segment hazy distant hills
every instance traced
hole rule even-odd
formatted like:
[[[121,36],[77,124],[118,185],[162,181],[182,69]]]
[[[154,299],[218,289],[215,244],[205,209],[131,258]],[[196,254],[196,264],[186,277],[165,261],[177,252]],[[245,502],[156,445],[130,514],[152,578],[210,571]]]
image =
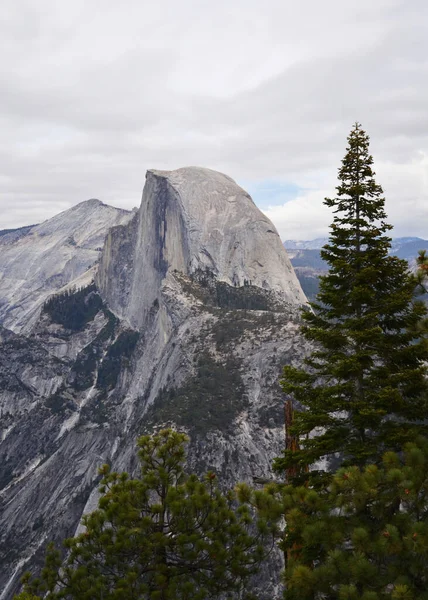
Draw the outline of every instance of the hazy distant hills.
[[[289,250],[298,250],[321,249],[327,242],[329,238],[325,237],[323,238],[317,238],[313,240],[286,240],[283,242],[286,249]]]
[[[284,245],[287,250],[288,254],[297,276],[305,293],[309,300],[313,300],[318,292],[318,277],[326,272],[327,268],[327,264],[321,259],[320,253],[320,249],[328,242],[328,238],[317,238],[313,240],[285,240]],[[391,246],[391,253],[399,257],[408,261],[410,266],[414,266],[419,250],[425,249],[428,250],[428,240],[417,237],[400,237],[398,238],[393,238]]]

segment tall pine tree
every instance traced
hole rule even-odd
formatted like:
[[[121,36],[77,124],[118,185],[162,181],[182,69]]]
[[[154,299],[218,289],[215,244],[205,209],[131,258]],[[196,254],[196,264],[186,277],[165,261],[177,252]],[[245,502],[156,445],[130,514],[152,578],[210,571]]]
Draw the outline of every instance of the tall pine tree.
[[[313,465],[313,471],[324,471],[326,464],[319,459],[336,456],[340,463],[363,465],[380,458],[386,450],[396,450],[426,426],[421,423],[427,416],[426,361],[428,357],[427,342],[420,339],[421,324],[428,313],[423,303],[415,300],[416,278],[409,273],[407,262],[389,255],[391,240],[386,233],[392,228],[386,222],[382,187],[374,181],[373,160],[369,152],[369,138],[357,122],[348,137],[348,147],[340,169],[337,197],[325,199],[325,204],[333,209],[335,215],[328,243],[320,253],[329,266],[329,273],[320,279],[320,291],[312,308],[304,311],[303,335],[315,345],[304,369],[285,367],[282,382],[283,391],[297,403],[291,433],[300,439],[300,449],[287,451],[276,462],[277,469],[289,472],[297,468],[303,475],[306,465]]]

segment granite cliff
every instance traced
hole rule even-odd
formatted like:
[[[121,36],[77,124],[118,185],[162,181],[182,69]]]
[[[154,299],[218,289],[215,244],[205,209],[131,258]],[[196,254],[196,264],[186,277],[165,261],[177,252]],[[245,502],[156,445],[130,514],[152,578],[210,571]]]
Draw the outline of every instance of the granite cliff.
[[[10,332],[6,306],[0,336],[0,578],[0,600],[11,599],[22,570],[40,565],[46,541],[74,534],[83,512],[94,509],[97,499],[98,467],[107,461],[116,469],[135,469],[135,441],[140,434],[170,423],[190,433],[189,466],[199,472],[214,468],[227,485],[257,477],[271,477],[271,460],[283,449],[283,409],[278,380],[283,363],[298,363],[307,350],[299,334],[300,307],[306,300],[273,224],[256,208],[249,195],[225,175],[201,168],[186,168],[170,172],[148,171],[140,210],[105,225],[103,236],[107,234],[97,264],[82,269],[84,285],[70,293],[70,278],[61,285],[62,293],[38,300],[37,311],[29,302]],[[277,577],[280,564],[277,556],[264,576],[262,598],[278,598]],[[73,230],[76,243],[81,227],[90,226],[90,218]],[[0,294],[7,299],[5,289],[0,279]],[[89,268],[93,268],[94,282],[90,282]]]
[[[95,198],[81,203],[41,224],[0,233],[0,268],[0,323],[14,331],[29,330],[39,317],[41,307],[48,296],[66,286],[71,284],[79,286],[91,281],[94,275],[94,266],[98,261],[107,231],[112,226],[127,222],[131,216],[131,212],[107,206]]]

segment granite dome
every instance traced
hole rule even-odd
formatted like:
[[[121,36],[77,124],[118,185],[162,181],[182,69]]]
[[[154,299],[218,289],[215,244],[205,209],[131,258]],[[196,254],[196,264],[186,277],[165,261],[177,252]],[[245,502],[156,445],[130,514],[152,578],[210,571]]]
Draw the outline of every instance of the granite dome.
[[[148,170],[139,213],[128,225],[110,230],[101,260],[97,281],[100,289],[104,290],[111,308],[134,325],[139,326],[159,293],[162,283],[170,272],[177,271],[187,275],[208,269],[220,281],[238,287],[250,282],[254,286],[280,293],[284,300],[293,304],[303,304],[306,300],[274,225],[256,206],[249,195],[228,176],[206,168],[188,167],[172,171]],[[131,254],[118,251],[122,247],[131,248]]]

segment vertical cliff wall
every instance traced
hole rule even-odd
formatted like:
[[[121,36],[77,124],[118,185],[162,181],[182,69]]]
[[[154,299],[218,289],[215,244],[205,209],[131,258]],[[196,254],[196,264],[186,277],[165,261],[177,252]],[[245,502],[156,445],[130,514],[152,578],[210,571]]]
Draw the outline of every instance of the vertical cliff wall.
[[[302,304],[306,300],[275,227],[255,205],[249,195],[228,176],[203,168],[190,167],[171,171],[148,171],[139,213],[130,224],[111,230],[101,258],[97,276],[97,285],[113,311],[136,327],[141,327],[154,301],[159,298],[161,285],[168,272],[177,271],[187,275],[208,269],[218,280],[239,287],[250,282],[254,286],[280,293],[284,300],[293,304]]]
[[[46,543],[73,534],[84,511],[93,510],[96,504],[99,466],[108,461],[114,469],[135,472],[136,439],[143,433],[169,425],[189,433],[188,463],[199,474],[214,469],[225,487],[242,480],[252,483],[254,477],[272,477],[271,463],[284,446],[283,402],[278,382],[283,364],[300,362],[308,349],[299,334],[300,306],[306,301],[277,233],[270,221],[257,209],[248,194],[225,175],[201,168],[186,168],[171,172],[148,171],[140,209],[128,222],[111,227],[96,266],[95,283],[73,294],[53,298],[31,329],[31,338],[0,330],[0,590],[0,600],[9,600],[17,589],[22,571],[40,567]],[[279,556],[272,556],[257,592],[260,599],[279,598]]]

